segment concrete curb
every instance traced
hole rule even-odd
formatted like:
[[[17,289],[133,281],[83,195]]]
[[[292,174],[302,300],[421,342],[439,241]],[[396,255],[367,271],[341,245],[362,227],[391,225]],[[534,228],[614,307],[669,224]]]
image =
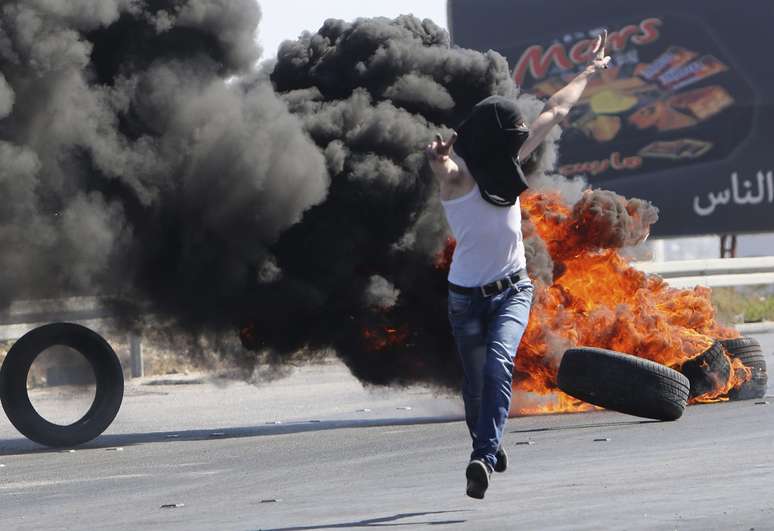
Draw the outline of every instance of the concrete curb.
[[[766,333],[770,333],[774,332],[774,322],[768,321],[767,322],[749,323],[743,323],[734,326],[740,333],[745,334]]]

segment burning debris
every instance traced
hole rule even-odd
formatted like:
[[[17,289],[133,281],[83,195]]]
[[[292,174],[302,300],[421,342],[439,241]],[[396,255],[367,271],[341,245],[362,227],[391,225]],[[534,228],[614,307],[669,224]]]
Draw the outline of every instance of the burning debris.
[[[685,363],[706,353],[719,339],[737,337],[738,333],[717,324],[709,289],[678,290],[671,288],[659,277],[646,275],[633,268],[619,253],[622,248],[642,241],[647,237],[650,225],[657,220],[657,210],[640,200],[628,200],[603,191],[587,191],[575,206],[568,205],[555,193],[530,193],[524,198],[523,208],[548,248],[558,273],[550,285],[542,285],[537,289],[532,315],[517,358],[515,389],[543,395],[556,392],[556,371],[565,349],[581,345],[624,352],[680,370]],[[750,372],[737,360],[731,360],[726,352],[719,353],[731,368],[722,380],[692,398],[696,401],[710,401],[719,399],[750,378]],[[589,407],[559,394],[555,399],[534,408],[524,408],[521,412],[566,411]]]
[[[543,104],[515,88],[503,56],[450,47],[448,34],[430,21],[408,17],[326,22],[320,30],[284,44],[270,73],[254,69],[261,52],[253,42],[261,13],[254,0],[85,0],[75,3],[28,0],[0,4],[0,190],[6,199],[0,207],[0,245],[15,252],[1,255],[0,307],[16,299],[84,293],[113,295],[126,325],[140,326],[145,312],[173,320],[182,334],[229,339],[237,329],[246,349],[224,348],[221,355],[248,369],[261,365],[284,366],[331,347],[362,381],[374,384],[426,383],[447,387],[458,387],[461,376],[446,318],[446,271],[450,250],[436,189],[421,149],[435,133],[456,126],[474,104],[493,93],[516,98],[528,118],[534,118]],[[571,206],[558,193],[531,192],[523,202],[529,271],[539,284],[535,308],[517,363],[516,388],[535,393],[554,393],[558,358],[565,348],[579,344],[617,349],[674,366],[703,352],[715,339],[733,336],[715,323],[707,290],[677,291],[630,268],[617,250],[644,240],[657,212],[650,205],[599,191],[585,193]],[[558,132],[525,166],[540,182],[556,161]],[[577,407],[577,402],[562,396],[551,408]],[[736,384],[738,369],[724,386]]]
[[[525,230],[531,275],[536,284],[536,293],[530,320],[518,353],[514,378],[514,413],[531,414],[589,410],[592,406],[560,393],[556,382],[559,365],[566,350],[577,346],[596,347],[627,353],[678,369],[687,363],[699,367],[702,358],[718,339],[738,337],[738,333],[717,323],[709,289],[678,290],[671,288],[659,277],[646,275],[633,268],[622,256],[621,250],[646,240],[651,225],[658,219],[657,209],[642,201],[626,199],[606,191],[586,190],[574,205],[567,203],[559,192],[531,191],[522,196],[522,210],[529,229]],[[750,379],[750,370],[726,351],[717,351],[729,370],[717,371],[714,366],[699,371],[706,381],[703,391],[692,396],[694,402],[718,401]],[[455,244],[451,240],[437,263],[442,270],[447,270]],[[710,378],[718,374],[723,376],[709,385]]]

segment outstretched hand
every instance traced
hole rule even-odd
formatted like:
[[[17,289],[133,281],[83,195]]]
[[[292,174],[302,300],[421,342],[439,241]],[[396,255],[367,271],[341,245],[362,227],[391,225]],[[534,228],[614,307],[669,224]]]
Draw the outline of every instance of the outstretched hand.
[[[455,131],[447,142],[446,142],[441,134],[437,134],[435,140],[431,144],[426,147],[426,154],[431,163],[435,162],[439,163],[443,163],[449,160],[452,148],[458,137],[457,133]]]
[[[606,29],[598,36],[593,52],[594,57],[589,68],[593,72],[598,72],[608,68],[611,61],[611,57],[606,55],[606,52],[608,33]]]

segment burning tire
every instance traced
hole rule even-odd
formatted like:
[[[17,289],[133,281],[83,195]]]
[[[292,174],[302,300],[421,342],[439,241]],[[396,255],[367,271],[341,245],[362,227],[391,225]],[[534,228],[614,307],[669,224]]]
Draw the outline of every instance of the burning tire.
[[[3,408],[12,424],[24,435],[35,442],[52,447],[67,447],[85,443],[99,436],[113,421],[120,408],[123,396],[124,384],[123,374],[119,360],[110,345],[98,334],[80,325],[65,323],[57,323],[44,326],[31,331],[18,340],[9,351],[0,371],[0,397]],[[96,382],[94,402],[84,416],[72,424],[65,426],[54,424],[43,418],[34,408],[30,400],[27,387],[28,374],[33,363],[40,353],[55,345],[69,347],[81,353],[92,367]]]
[[[752,379],[741,386],[732,390],[729,394],[730,400],[746,400],[762,398],[766,395],[768,385],[767,368],[765,359],[758,341],[752,338],[745,337],[741,338],[721,341],[731,356],[740,360],[744,365],[752,370]]]
[[[698,397],[718,390],[727,382],[731,372],[731,365],[726,355],[721,342],[716,341],[709,349],[702,354],[684,363],[681,369],[682,374],[686,376],[690,382],[690,398]]]
[[[568,350],[564,355],[558,372],[558,385],[561,390],[574,397],[597,406],[636,416],[666,421],[676,420],[681,417],[687,404],[690,388],[689,380],[677,371],[648,360],[608,350],[595,348],[578,348]]]

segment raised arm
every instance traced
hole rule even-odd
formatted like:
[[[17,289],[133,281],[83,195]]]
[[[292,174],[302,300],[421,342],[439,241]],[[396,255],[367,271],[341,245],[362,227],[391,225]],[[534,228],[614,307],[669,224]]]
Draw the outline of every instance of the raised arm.
[[[457,139],[457,132],[453,133],[448,141],[444,141],[442,135],[438,134],[434,142],[426,147],[426,154],[429,160],[431,168],[438,179],[446,183],[453,183],[460,179],[460,172],[458,166],[451,157],[451,151],[453,146]]]
[[[586,88],[589,79],[601,70],[608,68],[611,58],[605,55],[607,39],[606,29],[598,38],[593,52],[594,58],[591,64],[580,74],[567,85],[552,96],[539,116],[531,125],[529,137],[519,150],[518,158],[522,161],[526,160],[538,146],[542,143],[553,128],[566,118],[573,106],[578,102]]]

